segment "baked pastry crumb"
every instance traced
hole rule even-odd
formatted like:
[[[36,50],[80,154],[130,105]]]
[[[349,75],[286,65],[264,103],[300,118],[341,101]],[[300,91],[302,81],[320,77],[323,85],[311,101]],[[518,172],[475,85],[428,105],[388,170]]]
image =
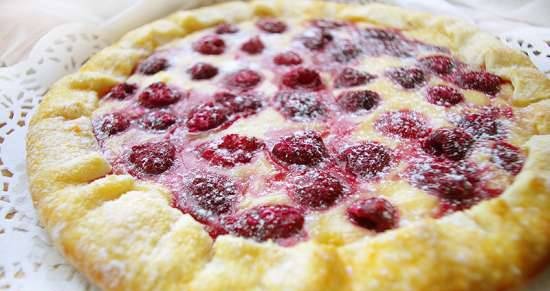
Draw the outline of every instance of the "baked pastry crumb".
[[[90,59],[79,71],[53,84],[30,124],[27,147],[28,168],[32,194],[43,223],[63,254],[94,283],[107,290],[501,290],[519,285],[546,263],[550,246],[550,140],[547,116],[550,81],[535,69],[523,54],[507,48],[497,40],[459,21],[377,4],[359,6],[326,2],[277,0],[273,1],[231,2],[173,14],[131,32]]]

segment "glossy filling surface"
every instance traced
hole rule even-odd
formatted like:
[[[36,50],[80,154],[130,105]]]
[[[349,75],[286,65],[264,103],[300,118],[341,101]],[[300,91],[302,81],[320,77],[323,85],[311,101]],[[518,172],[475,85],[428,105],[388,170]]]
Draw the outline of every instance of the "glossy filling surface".
[[[263,19],[238,25],[224,24],[199,32],[163,47],[140,63],[127,81],[112,88],[94,114],[93,125],[98,142],[117,174],[128,173],[140,179],[160,183],[172,192],[174,206],[203,224],[212,237],[228,234],[264,241],[271,240],[286,246],[309,239],[331,244],[342,244],[402,226],[427,217],[439,217],[471,207],[479,202],[500,195],[521,169],[525,155],[511,142],[515,116],[505,101],[512,93],[511,85],[500,77],[463,63],[445,48],[417,41],[400,31],[325,20],[302,22],[274,19]]]

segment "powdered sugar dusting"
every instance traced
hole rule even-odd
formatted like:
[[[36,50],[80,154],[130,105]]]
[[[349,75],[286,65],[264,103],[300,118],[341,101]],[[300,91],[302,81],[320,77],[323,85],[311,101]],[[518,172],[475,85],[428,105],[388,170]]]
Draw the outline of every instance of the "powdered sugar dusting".
[[[405,185],[436,201],[436,211],[425,206],[415,217],[438,216],[471,207],[481,201],[499,195],[521,169],[524,154],[506,139],[513,119],[511,109],[490,105],[499,95],[505,83],[500,77],[485,72],[480,68],[471,68],[449,54],[449,50],[408,38],[398,30],[363,27],[350,23],[318,20],[301,23],[291,20],[265,19],[236,25],[223,25],[192,34],[185,39],[170,43],[142,62],[127,82],[116,86],[102,99],[100,108],[94,115],[94,131],[105,154],[112,162],[114,173],[129,173],[139,178],[162,184],[173,192],[173,206],[200,221],[213,238],[230,234],[259,241],[274,240],[280,245],[289,246],[309,239],[311,234],[321,235],[330,228],[318,222],[315,231],[310,227],[323,215],[339,217],[339,223],[347,223],[344,229],[358,234],[350,237],[370,235],[400,227],[402,218],[411,219],[406,199],[377,192],[386,185]],[[469,105],[465,94],[468,89],[484,95],[489,106]],[[360,138],[355,134],[360,129],[368,133]],[[404,100],[398,107],[395,100]]]

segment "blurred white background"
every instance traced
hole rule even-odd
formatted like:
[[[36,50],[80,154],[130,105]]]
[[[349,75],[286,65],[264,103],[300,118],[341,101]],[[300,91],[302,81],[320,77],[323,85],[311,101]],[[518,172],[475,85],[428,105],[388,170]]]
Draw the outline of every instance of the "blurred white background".
[[[174,3],[185,3],[191,1],[187,0],[174,1],[170,0],[16,0],[0,0],[0,62],[0,66],[9,66],[21,60],[29,51],[38,39],[54,27],[64,23],[75,22],[94,22],[99,24],[114,20],[123,13],[138,6],[146,5],[159,11],[168,11],[165,6],[174,6]],[[462,16],[466,15],[486,18],[490,20],[500,18],[501,22],[497,25],[487,23],[485,29],[497,33],[518,26],[517,24],[544,26],[550,27],[550,0],[408,0],[386,0],[380,2],[389,2],[404,6],[427,10],[433,10]]]
[[[54,27],[64,23],[73,22],[100,22],[111,17],[118,12],[137,2],[136,0],[19,0],[15,1],[11,0],[0,0],[0,40],[0,64],[10,65],[16,62],[29,51],[33,44],[42,36]]]

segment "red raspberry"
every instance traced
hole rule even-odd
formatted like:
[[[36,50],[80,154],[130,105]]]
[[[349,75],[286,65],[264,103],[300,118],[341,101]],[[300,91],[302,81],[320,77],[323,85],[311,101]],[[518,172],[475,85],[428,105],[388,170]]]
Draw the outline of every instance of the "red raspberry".
[[[458,200],[470,199],[476,196],[476,190],[475,188],[479,181],[472,166],[461,163],[452,162],[448,160],[436,159],[430,159],[423,161],[413,161],[406,170],[408,178],[411,183],[432,194],[445,199]]]
[[[459,123],[459,127],[463,128],[466,132],[478,138],[484,138],[497,135],[499,132],[499,124],[497,120],[497,117],[491,114],[487,114],[487,112],[479,112],[477,113],[470,113],[465,115]]]
[[[189,194],[201,209],[206,210],[209,214],[212,213],[218,215],[225,214],[231,211],[234,207],[239,198],[239,192],[235,183],[228,177],[212,173],[200,173],[191,180],[188,187]]]
[[[346,169],[355,175],[365,178],[372,178],[377,176],[389,168],[392,160],[392,157],[390,149],[378,143],[366,143],[358,145],[352,146],[343,151],[339,156],[339,160],[346,162]]]
[[[358,46],[348,41],[342,43],[338,43],[334,49],[333,47],[332,57],[334,61],[341,63],[347,63],[361,55],[362,51]]]
[[[215,30],[216,33],[219,34],[231,34],[236,33],[240,30],[239,29],[237,26],[230,24],[224,23],[219,25],[218,25]]]
[[[150,85],[142,91],[138,98],[142,106],[150,108],[166,106],[177,102],[183,96],[180,92],[170,87],[162,82],[157,82]]]
[[[284,22],[274,19],[261,19],[263,20],[259,20],[256,24],[257,27],[265,32],[272,33],[282,33],[286,31],[287,27],[287,26]]]
[[[284,91],[277,94],[275,98],[278,105],[279,109],[283,115],[296,121],[307,121],[316,119],[324,116],[327,110],[321,101],[317,93],[313,92],[286,92]]]
[[[260,54],[264,49],[265,47],[263,43],[260,38],[257,36],[250,39],[241,45],[241,50],[247,53],[252,55],[256,54]]]
[[[377,232],[383,232],[397,227],[399,222],[399,217],[398,210],[387,200],[381,197],[369,197],[371,198],[361,199],[354,202],[347,208],[347,214],[350,221],[359,226]]]
[[[399,110],[401,111],[384,112],[375,122],[375,128],[379,131],[386,135],[399,137],[409,139],[413,139],[425,137],[429,134],[429,130],[427,127],[425,117],[420,113],[407,110]]]
[[[496,118],[505,118],[509,119],[513,118],[514,114],[512,107],[508,106],[486,106],[482,108],[482,112],[485,114],[493,116]]]
[[[471,135],[459,128],[440,128],[433,132],[423,143],[423,148],[426,152],[435,156],[442,156],[451,160],[457,161],[463,159],[469,151],[473,144],[474,140]]]
[[[278,65],[290,66],[293,65],[298,65],[302,63],[302,58],[296,53],[291,51],[287,51],[289,52],[280,53],[276,55],[273,59],[273,62]]]
[[[335,88],[341,88],[359,86],[365,85],[367,83],[371,80],[375,78],[375,76],[367,73],[361,72],[355,69],[347,67],[343,69],[336,77],[334,83]]]
[[[272,150],[273,156],[280,160],[289,164],[307,165],[310,166],[320,163],[324,158],[329,155],[321,137],[316,133],[312,131],[304,131],[306,132],[301,132],[288,136],[284,137],[275,144]]]
[[[517,175],[521,170],[523,166],[524,159],[520,152],[519,148],[516,147],[506,142],[502,141],[496,141],[492,146],[492,150],[491,161],[500,167],[513,174],[513,175]]]
[[[221,105],[227,109],[230,113],[243,113],[247,115],[255,113],[258,109],[262,107],[262,103],[256,95],[250,94],[241,94],[237,95],[227,92],[219,92],[214,95],[215,102]]]
[[[204,131],[212,129],[217,127],[225,123],[228,119],[229,112],[225,107],[220,104],[210,102],[203,104],[196,107],[189,112],[188,118],[186,123],[189,131],[192,132]]]
[[[226,81],[226,86],[231,89],[236,89],[242,91],[246,91],[252,89],[258,85],[262,80],[262,76],[258,73],[252,70],[248,69],[242,69],[234,73],[229,76]]]
[[[201,62],[199,62],[192,66],[188,71],[191,75],[191,79],[196,80],[203,80],[210,79],[217,75],[218,73],[218,69],[214,66],[210,64]]]
[[[298,67],[286,73],[282,76],[282,83],[283,85],[292,89],[299,89],[304,90],[315,91],[319,90],[323,88],[323,84],[320,76],[318,72],[312,69]]]
[[[325,48],[329,43],[333,41],[333,36],[329,32],[324,29],[315,29],[313,30],[308,30],[302,38],[302,42],[305,47],[311,50],[317,51]]]
[[[367,90],[359,90],[355,91],[346,91],[342,93],[337,97],[336,102],[341,109],[347,112],[356,112],[360,110],[369,110],[375,107],[379,102],[380,98],[379,94],[373,91]]]
[[[229,233],[222,224],[216,215],[211,211],[206,210],[201,208],[196,205],[190,205],[192,201],[187,201],[191,199],[181,198],[180,199],[181,195],[177,195],[174,206],[183,212],[183,213],[191,215],[197,222],[201,223],[212,239],[215,239],[219,236],[224,235]],[[182,194],[187,195],[187,193],[177,193]]]
[[[417,68],[399,68],[388,71],[386,74],[392,81],[398,84],[405,89],[412,89],[423,85],[426,80],[423,71]]]
[[[404,38],[401,33],[395,30],[371,28],[368,28],[364,31],[362,40],[363,42],[362,47],[364,51],[370,55],[376,56],[383,55],[388,55],[398,57],[411,57],[416,50],[418,50],[417,44]]]
[[[431,103],[437,105],[448,107],[452,106],[464,101],[464,96],[457,90],[451,87],[443,85],[439,85],[431,87],[427,90],[427,100]]]
[[[171,167],[175,158],[176,150],[174,145],[167,141],[160,142],[150,142],[138,145],[132,146],[129,158],[130,162],[141,171],[148,174],[161,174]]]
[[[97,135],[102,135],[109,136],[125,131],[130,125],[130,120],[126,116],[121,113],[110,113],[112,114],[107,114],[102,117],[101,120],[94,122],[94,128]]]
[[[168,61],[164,58],[154,56],[151,57],[146,59],[140,63],[137,70],[141,73],[145,75],[153,75],[160,71],[164,70],[169,67]]]
[[[433,55],[431,56],[424,57],[419,60],[421,65],[426,68],[435,73],[441,75],[447,75],[451,73],[455,67],[454,61],[450,57],[442,55]]]
[[[244,164],[250,162],[257,152],[263,148],[264,144],[256,138],[243,136],[236,134],[230,134],[225,136],[219,141],[210,143],[202,147],[201,156],[212,164],[225,167],[233,167],[237,164]]]
[[[108,94],[104,97],[106,98],[110,98],[117,99],[121,100],[134,95],[138,88],[137,85],[133,84],[125,83],[121,83],[116,85],[108,92]]]
[[[201,38],[193,44],[193,49],[198,52],[202,54],[209,55],[218,55],[222,54],[225,50],[226,45],[223,39],[216,35],[208,35],[210,36],[205,36]]]
[[[142,118],[141,123],[145,128],[153,130],[165,130],[176,122],[177,118],[175,115],[167,111],[152,111],[147,114]]]
[[[274,240],[292,237],[297,234],[302,230],[304,223],[304,218],[302,212],[298,209],[291,206],[283,205],[264,205],[248,209],[233,219],[228,221],[230,232],[242,237],[251,238],[258,241]]]
[[[225,228],[225,227],[216,223],[208,223],[210,224],[205,224],[205,229],[208,233],[211,238],[215,240],[218,237],[229,233]]]
[[[480,202],[483,198],[474,198],[472,199],[457,200],[447,199],[441,199],[439,202],[438,208],[436,213],[434,213],[434,217],[438,218],[454,212],[466,210],[470,208]],[[495,195],[492,197],[496,197],[502,193],[500,193]]]
[[[483,71],[472,71],[470,72],[462,73],[457,76],[457,84],[461,87],[465,89],[471,89],[479,91],[492,96],[496,95],[500,91],[500,87],[503,81],[499,76]]]
[[[296,180],[292,188],[291,198],[302,207],[307,209],[320,210],[326,209],[334,205],[344,194],[344,187],[340,181],[334,176],[326,172],[318,170],[311,170],[300,176]]]

